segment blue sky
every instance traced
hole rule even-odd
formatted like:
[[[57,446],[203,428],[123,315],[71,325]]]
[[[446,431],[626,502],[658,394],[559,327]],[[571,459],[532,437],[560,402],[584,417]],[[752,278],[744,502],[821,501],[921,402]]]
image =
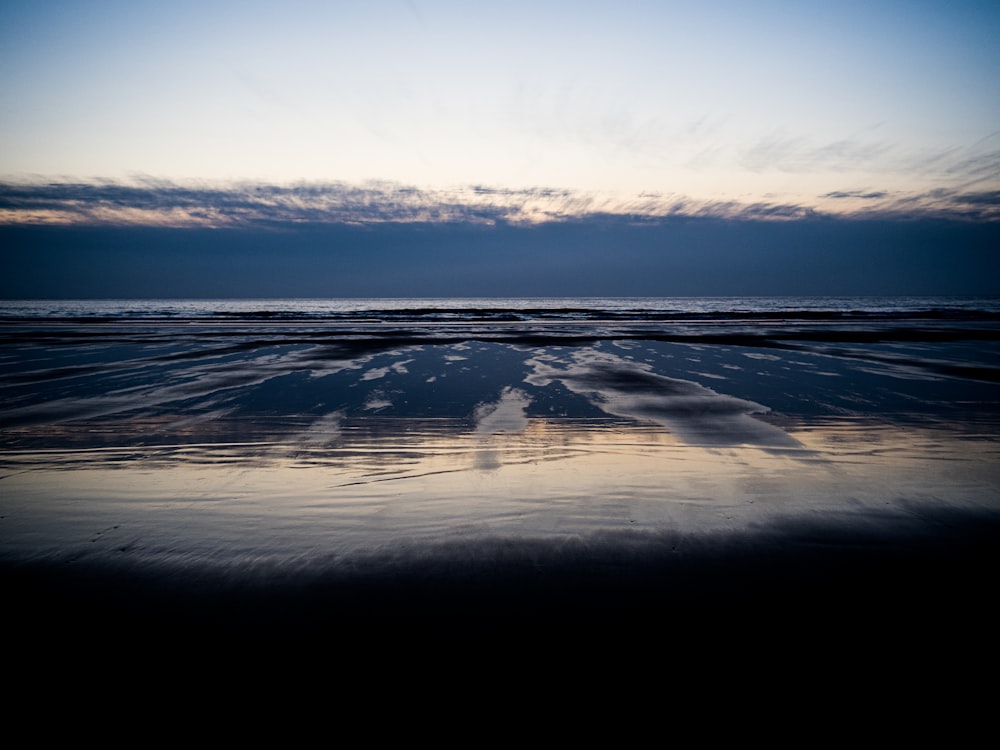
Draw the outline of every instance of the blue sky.
[[[655,193],[715,200],[812,202],[830,208],[829,193],[912,195],[936,189],[997,189],[1000,140],[1000,5],[988,2],[614,2],[464,2],[381,0],[370,2],[150,2],[6,2],[0,50],[1,174],[9,178],[129,179],[138,175],[177,181],[388,181],[435,189],[481,184],[514,188],[543,187],[627,194]]]
[[[588,1],[479,3],[426,0],[135,3],[112,0],[5,2],[0,27],[0,224],[82,224],[220,227],[265,221],[496,220],[529,223],[598,214],[656,217],[950,217],[992,222],[1000,216],[1000,3],[967,1],[717,2]]]

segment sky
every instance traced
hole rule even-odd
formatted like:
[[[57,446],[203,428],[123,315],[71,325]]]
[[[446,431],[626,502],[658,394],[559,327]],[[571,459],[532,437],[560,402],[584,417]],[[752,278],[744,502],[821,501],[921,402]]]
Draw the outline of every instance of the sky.
[[[867,246],[876,247],[887,226],[916,221],[954,224],[965,256],[978,258],[949,289],[963,289],[998,267],[985,250],[996,240],[1000,209],[1000,3],[963,0],[845,0],[837,3],[638,0],[480,3],[420,0],[135,3],[116,0],[9,0],[0,7],[0,227],[11,269],[76,241],[73,231],[174,228],[178,240],[212,243],[193,230],[272,231],[309,227],[365,226],[384,235],[386,224],[421,225],[434,232],[456,223],[492,226],[519,243],[542,225],[616,221],[627,245],[639,221],[651,254],[676,246],[677,222],[702,222],[711,237],[718,222],[767,223],[779,244],[802,230],[782,225],[857,222],[873,227]],[[7,281],[0,294],[44,293],[45,285]],[[649,239],[648,224],[658,225],[660,242]],[[317,242],[313,229],[298,240]],[[569,238],[554,244],[572,252]],[[765,251],[759,263],[774,266]],[[905,262],[895,276],[906,280]]]

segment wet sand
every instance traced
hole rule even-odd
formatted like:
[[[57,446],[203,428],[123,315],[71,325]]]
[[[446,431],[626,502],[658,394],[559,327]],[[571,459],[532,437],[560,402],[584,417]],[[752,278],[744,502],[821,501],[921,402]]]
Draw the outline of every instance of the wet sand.
[[[128,648],[156,654],[299,653],[330,659],[359,648],[373,654],[477,654],[580,658],[634,654],[681,661],[755,659],[774,664],[872,659],[939,665],[992,654],[991,609],[1000,533],[1000,361],[993,336],[799,336],[667,337],[640,330],[480,326],[363,330],[357,326],[68,324],[6,326],[3,352],[1,572],[7,605],[8,636],[46,652]]]

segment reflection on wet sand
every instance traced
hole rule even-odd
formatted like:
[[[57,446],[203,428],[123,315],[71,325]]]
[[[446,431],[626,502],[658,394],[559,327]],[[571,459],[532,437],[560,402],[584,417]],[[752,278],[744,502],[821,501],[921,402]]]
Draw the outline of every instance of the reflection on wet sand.
[[[589,349],[572,354],[572,365],[563,370],[549,362],[558,359],[550,355],[541,355],[533,360],[534,371],[526,380],[534,385],[545,386],[556,379],[575,393],[586,395],[595,406],[608,413],[629,418],[659,422],[692,444],[738,445],[743,444],[788,447],[797,445],[785,432],[764,422],[751,418],[755,414],[765,413],[770,410],[760,404],[720,394],[697,383],[655,374],[649,364],[631,362],[619,356]]]
[[[309,342],[256,338],[245,347],[206,340],[183,346],[129,331],[129,343],[107,349],[34,341],[13,345],[15,364],[0,383],[7,401],[0,415],[0,488],[4,494],[0,559],[12,601],[23,604],[48,591],[55,611],[33,610],[27,629],[81,607],[103,624],[143,601],[153,622],[238,632],[332,632],[354,623],[356,634],[418,621],[453,638],[543,620],[577,628],[584,622],[654,637],[687,621],[689,638],[752,616],[762,638],[788,616],[809,610],[814,625],[864,609],[908,620],[930,583],[964,581],[949,591],[948,607],[976,608],[974,590],[994,568],[1000,513],[1000,447],[996,382],[900,367],[884,351],[863,361],[825,351],[719,344],[613,338],[574,344],[476,339]],[[924,361],[942,361],[952,353],[947,345],[925,344]],[[190,613],[194,591],[207,597]]]
[[[9,493],[6,554],[18,558],[91,559],[107,554],[121,563],[150,556],[180,564],[231,565],[238,561],[277,565],[377,553],[400,544],[431,544],[441,540],[585,538],[609,530],[649,533],[673,532],[693,536],[766,530],[779,519],[806,518],[859,526],[907,524],[917,506],[934,505],[950,509],[995,511],[1000,443],[987,437],[976,439],[942,428],[859,425],[848,420],[784,427],[797,448],[776,453],[767,447],[691,445],[659,426],[620,419],[548,419],[524,417],[524,394],[508,390],[493,404],[484,405],[475,424],[459,420],[327,416],[277,442],[235,421],[228,430],[258,440],[6,453],[3,460],[4,485]],[[117,533],[98,544],[93,536],[97,527],[114,527]],[[214,421],[215,431],[227,431],[225,418]],[[128,550],[114,546],[127,535]]]
[[[903,504],[923,502],[991,510],[999,483],[990,402],[977,412],[986,423],[950,422],[954,403],[992,395],[960,381],[934,382],[936,402],[919,397],[924,379],[902,382],[894,371],[875,380],[867,365],[823,360],[819,369],[800,352],[795,360],[743,348],[612,341],[592,346],[532,347],[473,341],[378,349],[354,357],[318,355],[318,347],[254,345],[252,356],[171,354],[163,361],[157,343],[134,359],[58,374],[23,392],[4,410],[3,485],[19,509],[6,518],[6,528],[26,531],[8,536],[6,558],[93,557],[92,526],[134,528],[133,556],[159,545],[186,563],[204,553],[206,563],[234,555],[269,561],[382,549],[398,542],[490,536],[525,538],[590,534],[607,529],[701,533],[764,527],[777,517],[822,515],[827,520],[903,512]],[[899,403],[923,410],[919,419],[900,420]],[[198,554],[181,541],[168,545],[168,538],[199,540]]]

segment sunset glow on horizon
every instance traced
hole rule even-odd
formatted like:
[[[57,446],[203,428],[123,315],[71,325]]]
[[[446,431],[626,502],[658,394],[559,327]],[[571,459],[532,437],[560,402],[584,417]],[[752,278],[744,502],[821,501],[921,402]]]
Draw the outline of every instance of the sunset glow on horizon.
[[[8,3],[0,39],[0,180],[8,184],[145,183],[290,186],[302,183],[364,185],[373,179],[431,194],[470,195],[473,185],[517,191],[564,190],[625,213],[642,196],[654,216],[680,203],[791,206],[833,214],[894,210],[902,203],[933,206],[933,197],[973,196],[973,203],[1000,189],[1000,9],[985,2],[848,2],[825,8],[785,1],[748,5],[733,2],[513,3],[491,6],[436,1],[353,3],[178,3],[157,7],[111,1]],[[2,220],[37,222],[14,206],[6,205]],[[545,205],[522,213],[546,217]]]

